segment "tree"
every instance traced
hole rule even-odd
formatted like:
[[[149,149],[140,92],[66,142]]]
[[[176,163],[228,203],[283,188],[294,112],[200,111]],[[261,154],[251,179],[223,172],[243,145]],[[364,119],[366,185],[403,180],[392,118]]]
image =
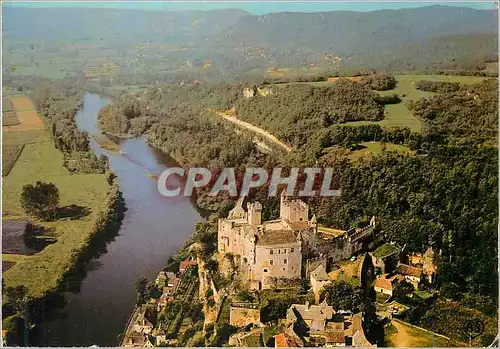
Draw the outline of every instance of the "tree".
[[[398,301],[403,301],[407,298],[408,294],[412,293],[414,290],[414,286],[409,283],[405,281],[402,281],[402,282],[398,284],[394,290],[393,297]]]
[[[218,270],[218,264],[217,260],[211,259],[210,260],[209,259],[205,265],[205,266],[208,271],[213,274],[217,272]]]
[[[34,186],[30,184],[24,186],[21,195],[21,205],[26,213],[29,215],[34,216],[40,219],[49,220],[55,220],[57,211],[59,204],[59,192],[57,188],[54,184],[37,181]]]
[[[137,293],[137,297],[136,304],[139,306],[146,303],[147,299],[147,291],[146,289],[148,284],[148,280],[144,277],[139,277],[134,283]]]
[[[321,298],[325,300],[326,299],[327,303],[335,309],[340,310],[350,310],[354,312],[358,312],[363,298],[363,294],[361,289],[353,287],[352,285],[344,281],[340,281],[338,282],[333,282],[325,286],[321,294]]]
[[[15,313],[23,312],[27,310],[28,297],[28,293],[27,289],[24,285],[20,285],[15,287],[9,287],[5,288],[5,292],[7,296],[8,303],[12,308]]]

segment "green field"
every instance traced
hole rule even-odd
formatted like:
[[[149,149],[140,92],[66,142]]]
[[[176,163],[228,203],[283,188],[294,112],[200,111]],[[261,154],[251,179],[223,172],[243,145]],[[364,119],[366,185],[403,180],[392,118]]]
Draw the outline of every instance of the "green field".
[[[38,181],[55,183],[59,190],[61,207],[73,204],[90,208],[92,214],[79,220],[60,220],[53,222],[44,222],[33,220],[37,224],[41,224],[52,230],[51,234],[57,238],[57,242],[47,247],[39,253],[29,256],[3,255],[2,260],[17,263],[3,274],[6,286],[25,285],[28,289],[29,295],[33,297],[43,296],[46,291],[56,288],[64,273],[69,269],[71,262],[71,257],[81,246],[90,233],[93,225],[93,220],[97,213],[104,208],[108,187],[105,176],[100,174],[71,174],[66,168],[62,167],[63,155],[55,149],[48,133],[42,130],[37,131],[3,132],[4,144],[15,144],[19,142],[26,142],[25,146],[20,156],[10,172],[3,180],[3,219],[33,219],[25,216],[20,203],[20,197],[23,186]]]
[[[352,161],[356,161],[364,157],[370,157],[370,156],[382,153],[382,149],[381,142],[363,142],[359,144],[365,147],[364,149],[356,150],[351,152],[348,157]],[[403,154],[412,154],[412,151],[408,148],[404,146],[390,143],[386,143],[386,151],[394,151]]]
[[[436,93],[421,91],[414,88],[414,83],[420,80],[424,80],[446,82],[454,82],[464,84],[474,84],[479,83],[485,80],[485,77],[471,76],[445,75],[394,75],[397,81],[397,85],[393,90],[383,91],[376,91],[381,95],[390,95],[394,93],[398,94],[402,98],[403,102],[407,100],[417,100],[434,95]]]
[[[422,124],[411,112],[402,101],[401,103],[389,105],[385,105],[384,119],[380,121],[362,121],[348,122],[340,125],[347,126],[356,126],[374,124],[378,124],[385,128],[398,127],[408,127],[413,132],[421,132],[423,128]]]

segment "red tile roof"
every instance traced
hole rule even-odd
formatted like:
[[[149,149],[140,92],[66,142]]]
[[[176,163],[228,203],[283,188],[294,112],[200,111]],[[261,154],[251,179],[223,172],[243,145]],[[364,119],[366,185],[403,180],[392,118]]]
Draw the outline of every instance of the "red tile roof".
[[[421,268],[419,268],[404,264],[399,264],[396,269],[396,273],[399,273],[405,275],[421,278],[423,272]]]
[[[181,260],[179,268],[179,272],[182,273],[191,265],[195,265],[198,263],[195,260],[191,259],[187,259],[182,261]]]
[[[274,336],[275,340],[275,347],[288,347],[288,341],[287,341],[285,333],[281,333],[279,334]]]
[[[396,286],[403,278],[401,275],[395,275],[391,277],[388,276],[388,274],[382,274],[380,277],[375,280],[374,287],[377,287],[388,290],[393,290]]]

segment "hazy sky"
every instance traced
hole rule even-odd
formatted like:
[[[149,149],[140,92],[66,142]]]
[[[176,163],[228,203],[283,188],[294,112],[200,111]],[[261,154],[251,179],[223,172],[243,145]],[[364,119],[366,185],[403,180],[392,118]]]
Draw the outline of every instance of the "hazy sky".
[[[39,0],[30,1],[18,0],[4,0],[3,3],[11,5],[33,7],[95,7],[140,9],[155,10],[181,10],[185,9],[208,10],[223,8],[240,8],[254,14],[263,14],[272,12],[293,11],[307,12],[341,10],[364,11],[368,11],[384,9],[393,9],[437,5],[464,6],[479,9],[494,9],[495,5],[493,1],[478,1],[474,2],[456,1],[427,2],[407,1],[355,1],[288,1],[284,0],[266,1],[251,0],[243,2],[241,1],[216,1],[212,0],[204,1],[149,1],[145,0],[141,1],[102,1],[96,0],[88,1],[67,1],[57,0],[53,1]]]

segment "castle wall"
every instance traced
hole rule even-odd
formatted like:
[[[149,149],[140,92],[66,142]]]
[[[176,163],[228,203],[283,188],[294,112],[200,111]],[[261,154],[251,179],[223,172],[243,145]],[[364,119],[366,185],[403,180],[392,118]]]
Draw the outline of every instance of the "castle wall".
[[[260,308],[243,307],[239,307],[231,306],[230,309],[230,325],[239,327],[243,327],[249,324],[260,324]]]
[[[306,274],[306,278],[309,278],[310,273],[314,270],[321,265],[322,265],[325,270],[327,270],[327,260],[326,256],[319,256],[321,257],[311,258],[306,261],[306,269],[305,267]]]

